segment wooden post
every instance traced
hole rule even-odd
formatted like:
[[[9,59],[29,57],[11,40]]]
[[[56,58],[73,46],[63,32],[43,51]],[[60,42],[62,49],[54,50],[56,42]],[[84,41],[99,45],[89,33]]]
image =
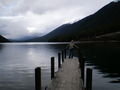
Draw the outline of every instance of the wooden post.
[[[87,67],[86,76],[86,90],[92,90],[92,69],[88,68]]]
[[[85,66],[85,62],[84,58],[81,58],[80,62],[81,60],[81,77],[83,81],[84,84],[84,72]]]
[[[78,50],[79,54],[78,56],[79,58],[79,66],[81,70],[81,77],[83,81],[83,85],[84,83],[84,75],[85,63],[85,59],[83,57],[82,52],[81,54],[80,49],[78,49],[79,51]]]
[[[54,57],[51,57],[51,79],[53,79],[55,75],[54,74],[55,70]]]
[[[58,53],[58,68],[61,68],[61,53]]]
[[[45,90],[47,90],[48,87],[46,85]]]
[[[64,62],[64,51],[62,49],[62,62]]]
[[[66,60],[66,49],[64,49],[64,56]]]
[[[79,48],[78,50],[78,54],[79,64],[79,68],[81,68],[81,60],[82,58],[81,53]]]
[[[38,66],[35,70],[35,90],[42,90],[41,87],[41,68],[39,67]]]
[[[81,58],[79,58],[79,67],[81,70]]]

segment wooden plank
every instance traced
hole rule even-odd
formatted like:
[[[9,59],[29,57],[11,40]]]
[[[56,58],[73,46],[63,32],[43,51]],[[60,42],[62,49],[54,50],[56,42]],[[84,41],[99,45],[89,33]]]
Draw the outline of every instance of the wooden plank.
[[[55,78],[52,80],[50,85],[49,85],[47,90],[83,90],[83,83],[81,77],[81,72],[79,68],[79,63],[78,58],[74,58],[72,59],[66,59],[62,65],[62,69],[61,67],[59,70],[56,74]]]

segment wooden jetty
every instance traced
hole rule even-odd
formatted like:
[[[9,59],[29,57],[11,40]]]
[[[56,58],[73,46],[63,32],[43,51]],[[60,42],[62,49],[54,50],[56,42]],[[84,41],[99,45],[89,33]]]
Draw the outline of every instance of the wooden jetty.
[[[57,73],[55,73],[55,78],[53,78],[51,83],[47,90],[84,90],[82,78],[81,80],[81,72],[79,68],[79,63],[78,58],[74,58],[72,59],[65,59],[64,63],[62,65],[62,69],[61,67]]]
[[[85,77],[84,73],[85,69],[84,71],[85,62],[84,58],[83,58],[80,53],[80,56],[78,57],[74,57],[71,59],[67,58],[66,55],[66,50],[64,53],[62,50],[62,53],[58,53],[58,68],[59,68],[57,72],[55,74],[55,62],[54,57],[51,57],[51,81],[50,85],[46,86],[44,90],[92,90],[92,69],[88,68],[86,73],[86,88],[83,86],[85,86],[84,83],[84,75]],[[40,69],[39,67],[35,69],[35,90],[42,90],[41,87],[41,67]]]

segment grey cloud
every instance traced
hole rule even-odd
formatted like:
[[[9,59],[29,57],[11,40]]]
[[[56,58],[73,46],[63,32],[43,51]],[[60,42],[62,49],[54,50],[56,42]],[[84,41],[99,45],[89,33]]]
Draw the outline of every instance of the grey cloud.
[[[89,0],[83,0],[85,1],[81,0],[58,0],[60,1],[56,0],[33,0],[35,1],[31,0],[12,0],[11,2],[8,0],[4,0],[4,2],[5,2],[3,6],[6,7],[9,5],[9,6],[13,4],[16,4],[12,6],[15,8],[11,8],[10,12],[11,11],[12,12],[11,15],[17,14],[24,13],[28,11],[30,11],[41,14],[46,12],[48,11],[64,8],[68,8],[69,10],[69,7],[99,7],[99,6],[103,1],[103,5],[105,2],[109,2],[109,0],[108,1],[106,0],[98,1],[100,0],[96,1],[98,0],[91,0],[93,1]],[[95,2],[96,4],[93,3]],[[96,5],[97,4],[99,5]]]
[[[77,21],[78,20],[95,12],[103,6],[111,1],[112,0],[0,0],[0,34],[2,34],[9,38],[19,38],[24,36],[27,35],[29,36],[33,34],[33,35],[37,35],[42,33],[44,34],[49,32],[59,26],[65,23]],[[31,33],[26,29],[29,28],[35,28],[37,29],[33,32],[35,33]]]
[[[0,24],[3,26],[0,26],[0,33],[5,36],[9,38],[15,38],[20,37],[24,35],[26,35],[27,32],[24,28],[22,24],[18,23],[14,23],[10,21],[4,21],[2,22],[1,20]]]

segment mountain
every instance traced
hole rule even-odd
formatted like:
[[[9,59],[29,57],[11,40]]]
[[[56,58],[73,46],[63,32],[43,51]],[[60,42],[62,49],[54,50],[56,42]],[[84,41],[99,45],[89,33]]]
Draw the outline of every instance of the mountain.
[[[0,35],[0,43],[7,42],[9,42],[9,40]]]
[[[42,37],[36,38],[29,40],[30,41],[70,41],[71,39],[80,40],[88,40],[95,39],[97,35],[98,36],[109,33],[119,32],[120,30],[120,1],[116,2],[112,2],[105,6],[95,13],[87,17],[72,24],[66,24],[59,27],[54,30],[46,35]]]
[[[33,41],[31,42],[38,41],[48,41],[53,38],[57,36],[61,36],[59,35],[63,36],[63,34],[65,34],[69,35],[71,33],[69,32],[73,32],[71,31],[67,32],[69,31],[66,32],[66,29],[67,31],[70,26],[71,28],[71,24],[65,24],[57,28],[51,32],[46,35],[41,37],[35,38],[28,40],[29,41]]]

